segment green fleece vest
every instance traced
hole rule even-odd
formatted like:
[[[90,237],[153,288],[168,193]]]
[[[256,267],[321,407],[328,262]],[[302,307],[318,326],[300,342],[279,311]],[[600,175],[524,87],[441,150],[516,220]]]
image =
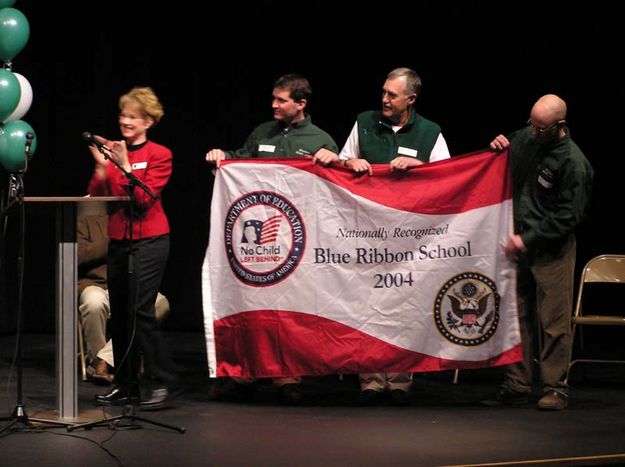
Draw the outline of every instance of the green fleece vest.
[[[371,163],[387,163],[398,156],[405,155],[410,152],[416,151],[416,158],[424,162],[429,162],[430,154],[441,131],[439,126],[433,122],[424,118],[416,113],[412,112],[407,123],[395,134],[389,122],[383,118],[380,111],[368,111],[359,114],[357,118],[359,137],[360,157]]]

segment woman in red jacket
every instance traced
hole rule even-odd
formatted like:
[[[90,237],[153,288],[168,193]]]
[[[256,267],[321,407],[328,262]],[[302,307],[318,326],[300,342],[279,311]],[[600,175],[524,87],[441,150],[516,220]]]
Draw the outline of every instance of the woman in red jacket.
[[[115,385],[108,393],[96,396],[96,404],[105,405],[139,404],[145,408],[160,409],[170,400],[176,380],[175,367],[155,320],[154,305],[169,254],[169,224],[160,199],[161,192],[169,180],[172,169],[172,152],[165,147],[148,140],[147,131],[157,123],[164,114],[163,107],[150,87],[136,87],[119,99],[119,124],[122,140],[113,142],[97,136],[98,147],[89,146],[96,163],[87,191],[93,196],[131,196],[131,206],[125,205],[116,206],[109,216],[108,285],[110,298],[114,356],[116,364]],[[139,351],[143,357],[145,375],[150,385],[142,398],[139,386],[140,358]]]

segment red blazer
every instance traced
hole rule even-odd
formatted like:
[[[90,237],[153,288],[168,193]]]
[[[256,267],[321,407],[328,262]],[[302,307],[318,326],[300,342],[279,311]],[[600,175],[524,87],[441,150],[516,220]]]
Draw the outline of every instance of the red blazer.
[[[153,199],[139,187],[135,187],[134,192],[135,202],[134,207],[133,240],[137,240],[166,234],[170,232],[168,220],[162,206],[160,195],[162,190],[166,185],[170,177],[172,169],[172,154],[170,150],[163,146],[147,140],[147,143],[135,150],[129,150],[128,156],[132,169],[131,173],[143,182],[158,197]],[[107,177],[103,180],[98,178],[94,175],[89,182],[88,193],[93,196],[129,196],[128,181],[124,174],[112,163],[108,163],[106,170]],[[108,228],[109,238],[117,240],[129,238],[129,229],[128,206],[121,206],[114,209],[109,218]]]

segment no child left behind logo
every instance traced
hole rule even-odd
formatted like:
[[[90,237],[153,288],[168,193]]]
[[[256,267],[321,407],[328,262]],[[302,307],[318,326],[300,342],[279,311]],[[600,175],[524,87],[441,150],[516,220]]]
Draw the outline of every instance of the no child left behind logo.
[[[295,270],[303,255],[305,244],[306,234],[300,213],[290,201],[277,193],[265,191],[247,193],[234,202],[226,213],[225,226],[225,245],[230,266],[237,277],[244,283],[254,286],[269,286],[283,280]]]

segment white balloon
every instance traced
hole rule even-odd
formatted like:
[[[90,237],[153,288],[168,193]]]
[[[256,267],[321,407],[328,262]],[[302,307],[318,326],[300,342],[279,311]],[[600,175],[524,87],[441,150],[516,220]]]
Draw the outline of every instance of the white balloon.
[[[21,95],[18,104],[12,113],[4,120],[5,122],[19,120],[27,113],[31,106],[33,97],[32,88],[29,82],[23,75],[13,72],[14,76],[19,80],[21,91]]]

